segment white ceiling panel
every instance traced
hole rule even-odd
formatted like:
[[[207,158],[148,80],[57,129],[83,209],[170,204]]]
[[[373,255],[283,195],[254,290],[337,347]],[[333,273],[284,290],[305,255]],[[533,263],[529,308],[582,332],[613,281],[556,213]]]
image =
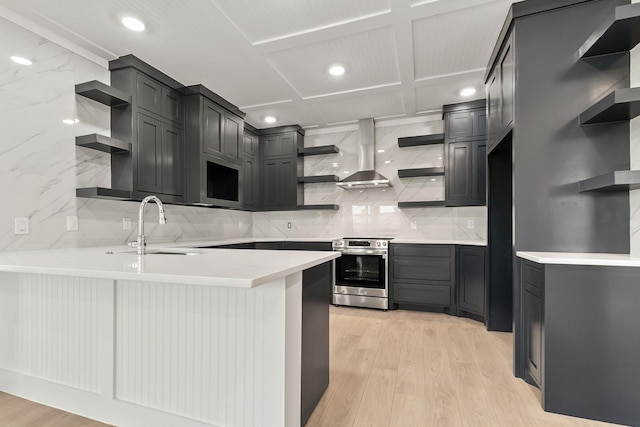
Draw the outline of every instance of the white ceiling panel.
[[[416,79],[438,76],[486,67],[492,50],[508,11],[511,1],[504,0],[494,2],[479,6],[459,10],[454,13],[446,13],[417,20],[413,22],[413,38],[415,73]]]
[[[444,77],[421,82],[421,86],[416,88],[416,110],[419,112],[432,111],[441,109],[443,105],[485,98],[485,88],[483,82],[484,70],[480,70],[474,72],[464,73],[453,76]],[[477,90],[476,94],[468,98],[462,97],[459,93],[461,89],[466,87],[473,87]]]
[[[395,90],[370,94],[365,94],[358,96],[351,96],[347,98],[334,98],[310,103],[311,107],[326,121],[317,124],[323,124],[336,123],[373,117],[375,118],[401,115],[403,110],[403,103],[402,94],[399,88]]]
[[[389,0],[272,0],[249,1],[229,0],[212,0],[252,43],[256,43],[323,28],[388,11],[390,7]]]
[[[314,44],[306,45],[269,54],[268,59],[288,83],[304,98],[393,84],[400,81],[394,35],[391,28],[387,27]],[[346,69],[345,75],[337,77],[331,76],[328,72],[329,67],[336,63],[342,64]]]

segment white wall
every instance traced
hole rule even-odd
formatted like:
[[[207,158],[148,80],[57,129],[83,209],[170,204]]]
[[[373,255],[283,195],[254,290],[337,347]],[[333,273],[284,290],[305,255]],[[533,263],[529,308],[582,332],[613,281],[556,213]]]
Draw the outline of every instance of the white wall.
[[[345,190],[339,188],[333,183],[305,184],[305,204],[339,204],[340,210],[333,211],[262,212],[253,214],[253,234],[259,237],[307,237],[326,236],[333,237],[356,236],[475,240],[486,240],[487,215],[485,207],[462,207],[458,208],[440,207],[401,209],[397,207],[398,201],[444,200],[444,184],[443,177],[398,178],[398,169],[434,167],[443,165],[443,144],[399,149],[397,141],[399,137],[423,135],[443,132],[443,122],[440,114],[410,119],[376,122],[375,137],[376,151],[383,149],[384,153],[375,152],[375,169],[391,180],[392,187],[384,189]],[[305,146],[337,145],[340,150],[338,154],[305,157],[305,175],[337,175],[342,179],[356,171],[358,164],[358,125],[306,131]],[[468,227],[471,220],[474,228]],[[291,228],[286,227],[290,221]]]
[[[635,256],[640,256],[640,190],[635,190],[630,192],[630,238],[631,254]],[[631,139],[630,150],[630,170],[640,170],[640,117],[632,120],[630,124],[630,135]],[[640,46],[636,46],[631,53],[631,87],[640,87]],[[632,3],[640,3],[640,0],[633,0]]]
[[[75,136],[96,132],[109,135],[109,108],[74,94],[74,84],[90,80],[99,80],[109,84],[109,70],[0,17],[0,129],[0,197],[2,204],[0,211],[0,251],[121,244],[131,239],[137,232],[137,203],[75,198],[75,187],[96,186],[110,186],[109,155],[85,148],[75,148]],[[245,236],[251,236],[251,213],[191,207],[167,206],[168,223],[164,226],[151,225],[157,215],[149,206],[147,234],[150,242]],[[30,221],[30,235],[14,235],[14,217],[28,217]],[[79,217],[79,232],[66,232],[66,216]],[[33,66],[21,66],[9,60],[13,54],[33,59]],[[122,230],[122,216],[131,217],[133,230]],[[76,118],[80,121],[74,125],[64,125],[62,119]]]

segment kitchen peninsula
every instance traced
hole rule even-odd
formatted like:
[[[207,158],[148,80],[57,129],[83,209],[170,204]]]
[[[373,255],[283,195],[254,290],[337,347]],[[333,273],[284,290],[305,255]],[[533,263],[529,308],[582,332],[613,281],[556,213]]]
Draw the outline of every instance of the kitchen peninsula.
[[[108,423],[121,426],[299,426],[301,418],[301,381],[305,368],[301,357],[304,339],[302,322],[328,322],[328,318],[304,318],[306,313],[317,314],[315,310],[305,311],[307,286],[318,286],[330,293],[331,261],[340,255],[335,252],[296,251],[242,251],[229,249],[151,248],[149,254],[141,256],[120,248],[68,249],[0,254],[0,382],[0,390]],[[303,271],[312,272],[313,284],[303,283]]]

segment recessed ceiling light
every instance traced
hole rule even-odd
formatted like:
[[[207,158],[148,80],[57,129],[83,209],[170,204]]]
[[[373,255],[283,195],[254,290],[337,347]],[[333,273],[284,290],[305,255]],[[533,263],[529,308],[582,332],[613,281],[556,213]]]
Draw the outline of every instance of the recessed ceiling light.
[[[11,56],[10,59],[14,62],[21,65],[32,65],[32,61],[26,58],[18,56]]]
[[[271,124],[276,122],[276,118],[273,116],[266,116],[264,119],[265,122]]]
[[[340,76],[344,74],[345,73],[345,69],[344,66],[337,64],[333,65],[329,68],[329,73],[334,76]]]
[[[432,183],[433,182],[437,180],[434,178],[431,179]]]
[[[391,160],[387,160],[386,159],[385,164],[390,164],[391,162]]]
[[[339,167],[339,163],[332,163],[332,165],[335,169],[335,167]]]
[[[376,151],[379,153],[383,153],[386,151],[384,149],[380,149]]]
[[[65,119],[61,121],[65,124],[70,125],[80,122],[79,121],[78,119]]]
[[[344,174],[348,174],[350,172],[348,171],[344,171]]]
[[[461,96],[466,97],[474,95],[476,93],[476,89],[472,87],[468,87],[461,90],[460,93]]]
[[[122,19],[122,24],[127,28],[133,31],[139,32],[144,31],[146,27],[144,23],[140,20],[136,18],[128,16]]]

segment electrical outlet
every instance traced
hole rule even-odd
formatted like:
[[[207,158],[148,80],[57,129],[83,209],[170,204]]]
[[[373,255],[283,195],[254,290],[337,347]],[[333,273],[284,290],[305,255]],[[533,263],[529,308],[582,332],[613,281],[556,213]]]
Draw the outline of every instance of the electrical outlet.
[[[15,217],[14,220],[14,230],[16,235],[24,235],[29,234],[29,218],[27,217]]]
[[[471,220],[473,219],[467,221],[467,228],[470,229],[474,229],[475,227],[475,220]]]
[[[290,229],[292,228],[292,224],[291,222],[287,222],[287,228]]]
[[[78,231],[78,217],[76,216],[68,216],[66,217],[67,221],[67,231]]]
[[[417,228],[417,222],[416,220],[412,220],[411,223],[411,229],[416,230]]]
[[[123,217],[122,220],[123,230],[130,230],[131,228],[131,218],[127,217]]]

